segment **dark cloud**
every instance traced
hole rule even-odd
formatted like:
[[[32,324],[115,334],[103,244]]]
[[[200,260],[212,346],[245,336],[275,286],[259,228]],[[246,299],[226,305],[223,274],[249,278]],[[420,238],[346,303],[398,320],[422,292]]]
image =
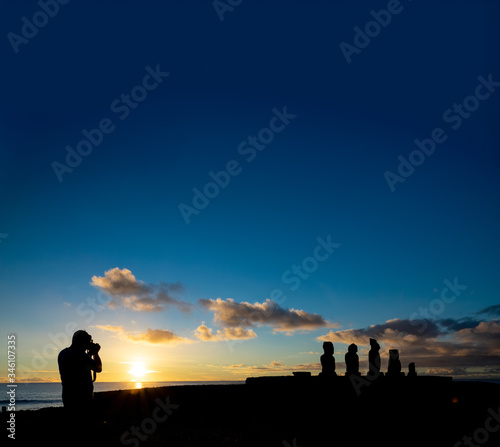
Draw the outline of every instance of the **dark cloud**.
[[[438,320],[438,324],[450,332],[454,332],[463,329],[476,327],[481,321],[468,317],[460,319],[453,319],[451,318]]]
[[[331,331],[325,336],[318,337],[318,340],[345,343],[354,343],[362,345],[369,345],[369,338],[374,338],[378,340],[385,341],[411,342],[423,339],[434,338],[445,333],[442,328],[432,320],[428,319],[418,319],[414,320],[404,319],[391,319],[382,324],[373,325],[365,328],[357,329],[351,329],[339,331]]]
[[[481,310],[476,313],[478,314],[487,314],[495,316],[500,316],[500,304],[496,305],[493,305]]]
[[[235,302],[232,298],[225,300],[219,298],[217,299],[200,299],[199,304],[206,309],[214,312],[214,322],[225,327],[254,327],[264,325],[268,325],[272,327],[274,331],[290,333],[300,330],[312,330],[324,327],[337,327],[338,325],[328,322],[321,316],[317,314],[312,314],[302,310],[290,309],[283,308],[278,304],[272,300],[268,299],[262,303]]]
[[[392,348],[399,349],[402,363],[416,362],[418,367],[455,369],[462,368],[495,367],[500,364],[500,320],[478,321],[471,318],[464,318],[459,320],[445,319],[434,321],[427,319],[419,320],[397,319],[389,320],[382,324],[373,325],[366,328],[337,331],[331,331],[327,334],[317,338],[320,341],[329,341],[348,344],[355,343],[361,346],[360,361],[366,354],[370,338],[376,338],[381,345],[383,354]],[[386,367],[386,356],[384,354],[382,368]]]

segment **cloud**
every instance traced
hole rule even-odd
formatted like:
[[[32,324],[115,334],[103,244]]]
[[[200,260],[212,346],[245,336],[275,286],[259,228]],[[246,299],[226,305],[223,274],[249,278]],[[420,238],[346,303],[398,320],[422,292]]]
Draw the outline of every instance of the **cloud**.
[[[25,378],[16,378],[17,383],[18,382],[24,382],[28,383],[35,382],[59,382],[60,380],[59,378],[55,377],[42,378],[40,377],[27,377]]]
[[[500,316],[500,304],[496,305],[493,305],[481,310],[476,313],[478,314],[487,314],[495,316]]]
[[[212,329],[207,327],[204,323],[195,330],[195,336],[199,339],[203,341],[223,341],[221,340],[249,339],[257,337],[257,335],[252,329],[246,330],[245,328],[239,327],[224,328],[221,330],[217,330],[217,334],[214,334]]]
[[[462,329],[456,333],[456,337],[462,344],[474,346],[475,349],[491,355],[495,355],[500,356],[500,320],[493,320],[489,321],[483,321],[478,323],[476,327]]]
[[[320,341],[329,341],[349,344],[354,343],[361,345],[369,345],[369,338],[374,338],[384,343],[390,344],[396,342],[396,344],[409,343],[428,338],[434,338],[444,333],[442,329],[433,321],[429,319],[418,319],[414,320],[400,319],[391,319],[382,324],[372,325],[366,328],[358,329],[351,329],[339,331],[331,331],[327,334],[316,338]]]
[[[468,317],[457,320],[451,318],[438,320],[439,325],[444,327],[450,332],[454,332],[462,329],[469,328],[473,328],[480,324],[478,320]]]
[[[467,370],[468,369],[461,367],[463,368],[429,368],[425,370],[424,374],[427,375],[436,375],[443,376],[441,375],[450,376],[467,375],[469,374]]]
[[[103,292],[113,298],[108,304],[110,308],[116,308],[122,306],[135,311],[148,312],[153,312],[161,310],[168,306],[173,305],[183,312],[187,312],[191,310],[192,306],[191,304],[173,297],[172,294],[183,290],[183,286],[179,283],[173,283],[147,284],[142,281],[136,279],[129,269],[124,269],[114,268],[105,272],[104,277],[93,276],[90,284]]]
[[[317,371],[322,369],[321,365],[318,361],[314,363],[306,363],[304,364],[302,363],[294,365],[292,368],[293,371],[302,371],[315,370]]]
[[[268,364],[265,364],[248,366],[244,364],[231,365],[223,368],[231,370],[234,374],[243,375],[250,375],[262,372],[275,372],[285,374],[295,371],[321,371],[321,365],[319,362],[315,363],[301,363],[293,365],[288,365],[278,361],[272,361]]]
[[[119,334],[121,334],[125,333],[125,329],[121,326],[105,325],[93,325],[95,326],[91,326],[99,329],[107,331],[112,332]]]
[[[145,342],[155,344],[160,344],[179,343],[179,342],[188,343],[192,341],[182,337],[176,335],[170,331],[161,329],[152,329],[148,328],[146,332],[137,335],[131,334],[128,335],[129,339],[140,342]]]
[[[133,342],[146,343],[160,345],[164,345],[182,343],[192,343],[192,340],[178,336],[170,331],[162,329],[152,329],[148,328],[145,332],[134,332],[128,331],[121,326],[103,325],[95,325],[96,328],[114,333],[120,338],[129,341]]]
[[[226,301],[218,297],[216,300],[212,299],[200,299],[199,304],[206,309],[214,312],[214,323],[227,327],[254,327],[264,325],[268,325],[272,327],[275,332],[285,332],[289,334],[295,331],[302,330],[312,330],[324,327],[336,327],[337,325],[329,322],[317,314],[312,314],[302,310],[290,309],[285,309],[272,300],[268,299],[263,303],[236,302],[229,297]]]

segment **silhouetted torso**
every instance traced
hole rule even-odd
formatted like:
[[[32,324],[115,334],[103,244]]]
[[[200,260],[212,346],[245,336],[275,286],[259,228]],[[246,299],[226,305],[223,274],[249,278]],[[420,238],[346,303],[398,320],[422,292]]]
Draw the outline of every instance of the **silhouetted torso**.
[[[322,373],[328,375],[335,373],[335,360],[333,356],[328,354],[324,354],[320,357],[322,368]]]
[[[402,370],[401,363],[399,357],[399,353],[397,349],[391,349],[389,352],[389,357],[388,374],[394,376],[401,375],[401,368]]]
[[[359,375],[359,358],[357,352],[357,345],[352,344],[348,347],[348,351],[345,355],[346,372],[346,376],[349,376],[353,374]]]
[[[375,339],[370,339],[370,344],[371,348],[369,352],[369,374],[377,376],[380,374],[381,360],[379,352],[380,346]]]
[[[408,365],[409,373],[408,371],[408,376],[413,377],[417,376],[415,364],[414,362],[413,362]]]
[[[63,389],[62,396],[65,407],[79,406],[80,407],[91,405],[93,394],[93,388],[92,375],[91,371],[94,364],[94,360],[82,350],[73,347],[69,347],[62,350],[58,357],[59,368]]]
[[[334,351],[333,343],[329,342],[324,342],[323,344],[324,354],[320,358],[321,363],[322,367],[322,375],[336,375],[335,370],[336,365],[335,364],[335,359],[333,355]]]

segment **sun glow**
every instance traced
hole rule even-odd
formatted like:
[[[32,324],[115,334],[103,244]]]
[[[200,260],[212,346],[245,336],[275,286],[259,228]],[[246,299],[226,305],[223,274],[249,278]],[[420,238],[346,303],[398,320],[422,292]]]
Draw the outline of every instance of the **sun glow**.
[[[149,371],[147,370],[142,362],[134,362],[129,372],[132,375],[134,379],[132,380],[137,381],[138,381],[142,380]]]

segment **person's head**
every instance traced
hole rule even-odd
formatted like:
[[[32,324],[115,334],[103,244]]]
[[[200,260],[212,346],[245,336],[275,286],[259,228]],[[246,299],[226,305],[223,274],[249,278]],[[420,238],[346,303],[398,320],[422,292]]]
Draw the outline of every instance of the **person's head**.
[[[92,340],[92,338],[90,334],[83,330],[78,330],[73,334],[72,341],[72,347],[82,349],[87,349],[90,344]]]
[[[331,342],[328,341],[323,343],[323,349],[325,354],[329,354],[333,355],[334,351],[334,347],[332,342]]]
[[[357,350],[357,345],[353,343],[348,347],[348,352],[352,353],[356,353],[358,349]]]

